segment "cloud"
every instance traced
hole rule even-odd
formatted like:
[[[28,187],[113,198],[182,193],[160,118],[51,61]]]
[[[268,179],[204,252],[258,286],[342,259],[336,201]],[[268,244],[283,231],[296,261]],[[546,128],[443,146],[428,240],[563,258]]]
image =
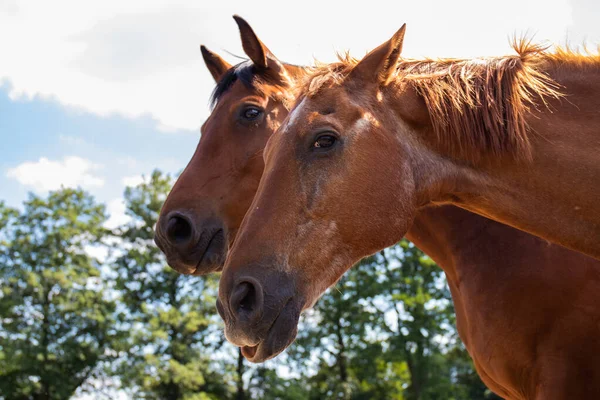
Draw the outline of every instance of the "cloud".
[[[107,207],[107,212],[109,215],[109,219],[105,222],[104,226],[108,229],[114,229],[127,223],[131,220],[131,217],[126,214],[126,206],[125,202],[123,198],[117,198],[108,202]]]
[[[220,30],[215,20],[207,24],[203,22],[212,11],[209,6],[199,5],[197,9],[174,5],[167,0],[133,1],[105,0],[101,7],[90,7],[78,1],[58,0],[52,4],[44,2],[20,2],[18,12],[11,14],[0,14],[0,47],[3,53],[0,65],[0,80],[7,79],[12,83],[10,98],[53,97],[63,104],[83,109],[102,116],[117,114],[132,118],[150,116],[163,126],[172,129],[197,130],[208,111],[208,97],[213,85],[205,68],[199,50],[200,38],[206,35],[207,29]],[[236,34],[232,25],[231,34]]]
[[[94,164],[91,161],[75,156],[66,157],[59,161],[53,161],[43,157],[36,162],[25,162],[13,168],[8,169],[6,176],[16,180],[23,185],[31,187],[36,191],[45,191],[58,189],[62,186],[67,187],[80,187],[85,188],[98,187],[102,187],[105,183],[103,179],[92,174],[102,166]]]
[[[179,66],[198,60],[198,49],[188,28],[203,17],[195,10],[176,8],[159,12],[143,12],[117,15],[111,18],[99,21],[90,29],[72,38],[73,41],[84,43],[86,48],[75,59],[74,64],[84,72],[102,79],[120,81],[142,78],[165,69]]]
[[[122,178],[122,182],[124,186],[129,187],[134,187],[142,183],[147,182],[148,182],[148,180],[145,176],[141,175],[133,175],[135,176],[130,176]]]
[[[508,45],[508,36],[532,30],[538,40],[563,41],[567,30],[574,36],[581,28],[573,22],[572,7],[579,6],[579,12],[591,17],[598,14],[600,3],[590,0],[505,0],[502,7],[485,6],[478,0],[466,0],[426,2],[395,2],[372,0],[369,7],[350,10],[342,18],[332,19],[342,3],[307,0],[294,11],[294,18],[288,18],[278,2],[252,8],[240,0],[224,2],[192,2],[180,0],[104,0],[101,7],[91,7],[85,2],[74,0],[57,0],[50,2],[4,1],[6,13],[0,12],[0,47],[2,51],[0,79],[9,79],[12,85],[11,97],[53,96],[64,104],[79,107],[100,115],[117,113],[130,117],[149,115],[156,119],[162,130],[187,129],[196,131],[208,113],[208,99],[214,84],[202,61],[198,48],[201,42],[234,63],[239,61],[227,54],[224,49],[242,55],[239,34],[231,15],[241,10],[261,38],[282,60],[299,64],[311,63],[314,57],[323,61],[334,61],[334,49],[351,49],[354,55],[361,56],[388,38],[404,22],[409,23],[404,54],[410,57],[495,55],[512,52]],[[599,36],[600,28],[591,19],[585,30],[590,41]],[[306,20],[320,29],[306,29]]]
[[[5,13],[10,15],[14,15],[18,12],[18,8],[17,1],[15,0],[0,0],[0,13]]]

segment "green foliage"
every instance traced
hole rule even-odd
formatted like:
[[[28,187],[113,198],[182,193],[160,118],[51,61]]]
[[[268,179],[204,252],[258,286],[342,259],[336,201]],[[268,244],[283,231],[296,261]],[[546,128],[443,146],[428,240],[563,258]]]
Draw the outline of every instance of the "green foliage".
[[[293,378],[281,378],[278,374],[276,370],[267,368],[261,366],[254,369],[249,384],[248,391],[252,399],[273,400],[304,400],[308,398],[307,388],[305,383],[301,379]]]
[[[309,388],[309,398],[354,399],[442,399],[485,398],[485,389],[478,379],[472,379],[476,375],[466,352],[459,343],[454,327],[454,312],[443,272],[436,264],[408,241],[403,240],[399,244],[366,259],[356,265],[318,302],[312,315],[305,318],[305,326],[301,329],[299,338],[290,353],[301,368],[301,360],[317,357],[316,366],[305,366],[304,370]]]
[[[93,372],[99,363],[108,358],[111,341],[116,338],[115,303],[109,299],[102,288],[98,261],[87,252],[88,246],[100,243],[108,234],[101,226],[106,219],[104,207],[95,203],[94,199],[81,190],[64,189],[50,193],[47,198],[31,195],[22,212],[0,205],[0,332],[0,397],[7,399],[51,398],[68,400]]]
[[[443,280],[443,273],[434,262],[408,241],[403,240],[398,245],[379,253],[380,262],[373,266],[380,271],[381,296],[378,308],[382,314],[378,328],[389,335],[388,341],[390,358],[406,362],[410,378],[410,382],[405,391],[405,397],[410,400],[423,399],[448,398],[450,394],[449,371],[443,371],[438,363],[444,357],[440,357],[444,349],[441,343],[441,338],[451,338],[453,334],[453,311],[449,292]]]
[[[124,192],[129,222],[109,233],[102,226],[106,219],[104,208],[81,190],[62,189],[45,198],[31,196],[21,212],[0,203],[0,399],[68,399],[91,378],[109,374],[135,399],[203,400],[259,398],[269,400],[328,399],[380,399],[417,400],[497,398],[481,382],[456,334],[454,313],[443,271],[407,240],[358,263],[302,319],[298,339],[285,354],[266,366],[246,366],[238,351],[226,343],[222,335],[222,326],[215,307],[219,276],[199,277],[179,275],[167,266],[163,256],[153,242],[155,224],[163,202],[174,180],[156,170],[145,182]],[[90,250],[110,241],[112,252],[107,265],[101,266]],[[292,374],[282,375],[284,368]]]
[[[122,253],[115,262],[116,281],[124,309],[122,324],[128,328],[127,354],[117,370],[123,382],[134,394],[134,398],[199,400],[210,399],[221,399],[231,397],[234,390],[233,386],[225,383],[224,373],[211,363],[211,356],[221,344],[220,327],[215,311],[217,281],[215,277],[196,277],[179,275],[167,266],[163,256],[153,242],[155,224],[163,201],[173,182],[169,176],[155,171],[147,181],[134,188],[127,188],[125,194],[127,212],[132,220],[119,230],[120,240],[116,250]]]
[[[374,258],[368,258],[347,272],[343,278],[320,299],[312,313],[308,313],[298,339],[290,351],[293,358],[297,360],[299,366],[313,355],[318,354],[317,374],[311,374],[310,368],[304,370],[310,387],[309,398],[315,399],[324,398],[347,399],[376,398],[401,398],[401,382],[404,377],[400,375],[390,376],[389,372],[395,367],[383,360],[383,350],[380,343],[374,343],[368,338],[378,323],[379,316],[365,300],[374,297],[380,288],[376,272],[373,268]]]

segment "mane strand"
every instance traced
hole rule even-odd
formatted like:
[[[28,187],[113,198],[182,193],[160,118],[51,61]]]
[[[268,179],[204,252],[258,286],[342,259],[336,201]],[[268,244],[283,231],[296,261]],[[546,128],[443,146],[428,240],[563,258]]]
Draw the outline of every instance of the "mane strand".
[[[558,85],[538,67],[539,56],[545,49],[520,41],[515,47],[519,55],[503,57],[465,60],[409,61],[400,63],[398,72],[399,78],[409,82],[424,100],[429,111],[431,122],[439,144],[453,157],[474,162],[479,160],[484,153],[497,158],[509,154],[518,159],[531,159],[530,135],[525,118],[531,107],[538,107],[537,100],[545,104],[547,97],[557,98],[561,96]]]
[[[399,62],[393,84],[410,84],[423,99],[429,112],[431,123],[439,144],[453,157],[475,163],[484,156],[499,157],[508,155],[518,159],[531,159],[531,129],[527,126],[526,117],[532,107],[537,109],[541,105],[548,107],[547,99],[563,97],[560,86],[547,75],[546,70],[555,66],[591,67],[600,68],[600,55],[583,55],[560,47],[550,54],[544,46],[535,44],[526,39],[513,40],[512,45],[517,54],[509,56],[467,59],[412,60],[404,59]],[[330,64],[319,64],[310,71],[306,79],[297,89],[298,99],[304,96],[313,97],[324,89],[342,84],[358,61],[346,54],[338,57],[340,61]]]

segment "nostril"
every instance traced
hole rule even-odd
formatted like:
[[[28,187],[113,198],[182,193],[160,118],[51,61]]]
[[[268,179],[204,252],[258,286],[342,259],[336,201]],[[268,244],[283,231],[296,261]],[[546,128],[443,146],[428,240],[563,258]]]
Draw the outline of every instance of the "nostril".
[[[231,310],[239,317],[253,319],[260,316],[262,309],[262,293],[259,288],[260,286],[249,281],[241,281],[235,288],[230,298]]]
[[[255,304],[256,295],[254,286],[246,282],[244,282],[239,285],[244,287],[243,288],[244,295],[241,299],[238,306],[239,312],[250,312],[254,310]]]
[[[179,244],[189,241],[192,235],[192,227],[191,223],[187,219],[180,216],[174,216],[169,219],[166,231],[167,237],[170,241],[174,243]]]

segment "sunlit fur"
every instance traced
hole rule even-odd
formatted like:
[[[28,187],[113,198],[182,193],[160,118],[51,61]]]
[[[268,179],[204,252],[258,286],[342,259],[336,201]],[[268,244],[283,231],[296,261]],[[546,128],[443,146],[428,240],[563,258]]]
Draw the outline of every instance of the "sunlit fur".
[[[598,390],[592,383],[600,380],[591,378],[600,350],[596,321],[599,310],[596,306],[600,272],[598,261],[556,245],[551,245],[539,238],[456,207],[426,207],[419,211],[407,237],[434,259],[445,271],[455,305],[458,331],[486,385],[504,398],[546,398],[567,393],[573,398],[594,398]],[[214,175],[233,164],[243,164],[244,153],[262,151],[267,139],[286,118],[287,112],[283,110],[251,134],[229,124],[230,115],[224,107],[212,110],[211,118],[222,128],[214,136],[223,139],[224,150],[211,159],[201,158],[202,152],[197,152],[191,162],[197,159],[196,172],[181,177],[182,182],[190,183],[173,190],[185,193],[194,204],[221,204],[220,208],[247,211],[249,204],[242,189],[246,180],[258,181],[263,170],[258,168],[246,168],[235,175],[235,179],[216,181],[222,192],[211,190],[208,181],[198,180],[204,170]],[[262,96],[267,93],[285,100],[293,100],[290,87],[282,87],[251,76],[234,77],[241,66],[230,69],[231,74],[217,79],[221,101],[237,103],[250,93]],[[307,274],[313,282],[334,282],[341,276],[338,265],[344,258],[331,257],[326,268],[295,268],[289,272],[294,275]],[[225,275],[249,275],[262,280],[268,277],[277,266],[264,263],[258,272],[239,265],[224,272]],[[324,238],[318,246],[310,249],[311,254],[331,250],[338,225],[332,221],[323,225]],[[313,221],[297,227],[293,243],[305,241],[310,237]],[[375,116],[366,110],[356,123],[366,130],[370,124],[379,125]],[[306,288],[307,293],[298,292],[314,300],[320,296],[320,285],[314,284]],[[230,232],[237,232],[240,220],[228,218],[225,223]],[[261,72],[248,68],[246,72]],[[561,371],[558,379],[554,371]],[[222,197],[221,192],[231,195]],[[210,129],[204,132],[211,135]]]
[[[546,98],[558,98],[562,96],[560,88],[542,69],[548,62],[562,66],[574,65],[579,66],[600,66],[600,55],[577,53],[567,48],[558,47],[552,52],[525,39],[514,41],[513,47],[517,54],[511,56],[468,59],[432,59],[418,60],[404,59],[399,62],[394,83],[412,85],[422,97],[426,103],[439,144],[455,158],[477,162],[482,156],[497,156],[510,155],[518,159],[531,159],[530,132],[524,119],[531,107],[545,106]],[[297,94],[314,97],[320,90],[342,84],[359,61],[346,53],[338,56],[340,62],[329,64],[318,64],[295,90]]]
[[[265,167],[258,190],[224,266],[219,296],[225,310],[236,281],[249,275],[260,278],[266,294],[270,277],[284,270],[295,283],[295,298],[308,306],[354,263],[400,240],[418,224],[420,214],[433,205],[450,204],[515,227],[593,257],[599,256],[600,215],[597,203],[598,151],[600,72],[593,62],[582,63],[579,57],[562,55],[525,42],[514,45],[518,55],[467,60],[401,60],[398,55],[404,28],[357,62],[346,55],[335,64],[316,66],[298,89],[295,105],[265,148]],[[456,262],[459,251],[452,240],[470,232],[462,244],[470,249],[460,263],[495,260],[505,265],[530,257],[528,241],[543,249],[545,244],[532,236],[510,233],[507,238],[520,236],[519,244],[508,244],[506,253],[496,247],[508,242],[506,237],[481,244],[482,231],[469,232],[467,218],[463,214],[429,251],[445,245],[450,249],[444,264]],[[484,300],[479,296],[490,289],[474,288],[464,301],[475,314]],[[335,145],[324,151],[313,149],[323,134],[336,136]],[[474,331],[479,351],[483,351],[482,365],[490,363],[487,346]],[[506,368],[507,376],[497,376],[498,381],[514,383],[510,366]],[[277,332],[287,343],[295,331]],[[594,285],[600,284],[598,271],[589,276]],[[257,340],[237,340],[240,345],[254,345]],[[491,310],[495,304],[494,297],[485,299]],[[539,336],[535,324],[527,335]],[[530,368],[530,359],[523,361],[523,372]],[[510,323],[530,318],[524,313]],[[467,282],[465,275],[457,281],[459,287]],[[586,301],[596,301],[594,291]],[[482,223],[481,228],[494,225],[498,223]],[[594,272],[594,260],[587,258]],[[497,374],[493,365],[489,373]]]

